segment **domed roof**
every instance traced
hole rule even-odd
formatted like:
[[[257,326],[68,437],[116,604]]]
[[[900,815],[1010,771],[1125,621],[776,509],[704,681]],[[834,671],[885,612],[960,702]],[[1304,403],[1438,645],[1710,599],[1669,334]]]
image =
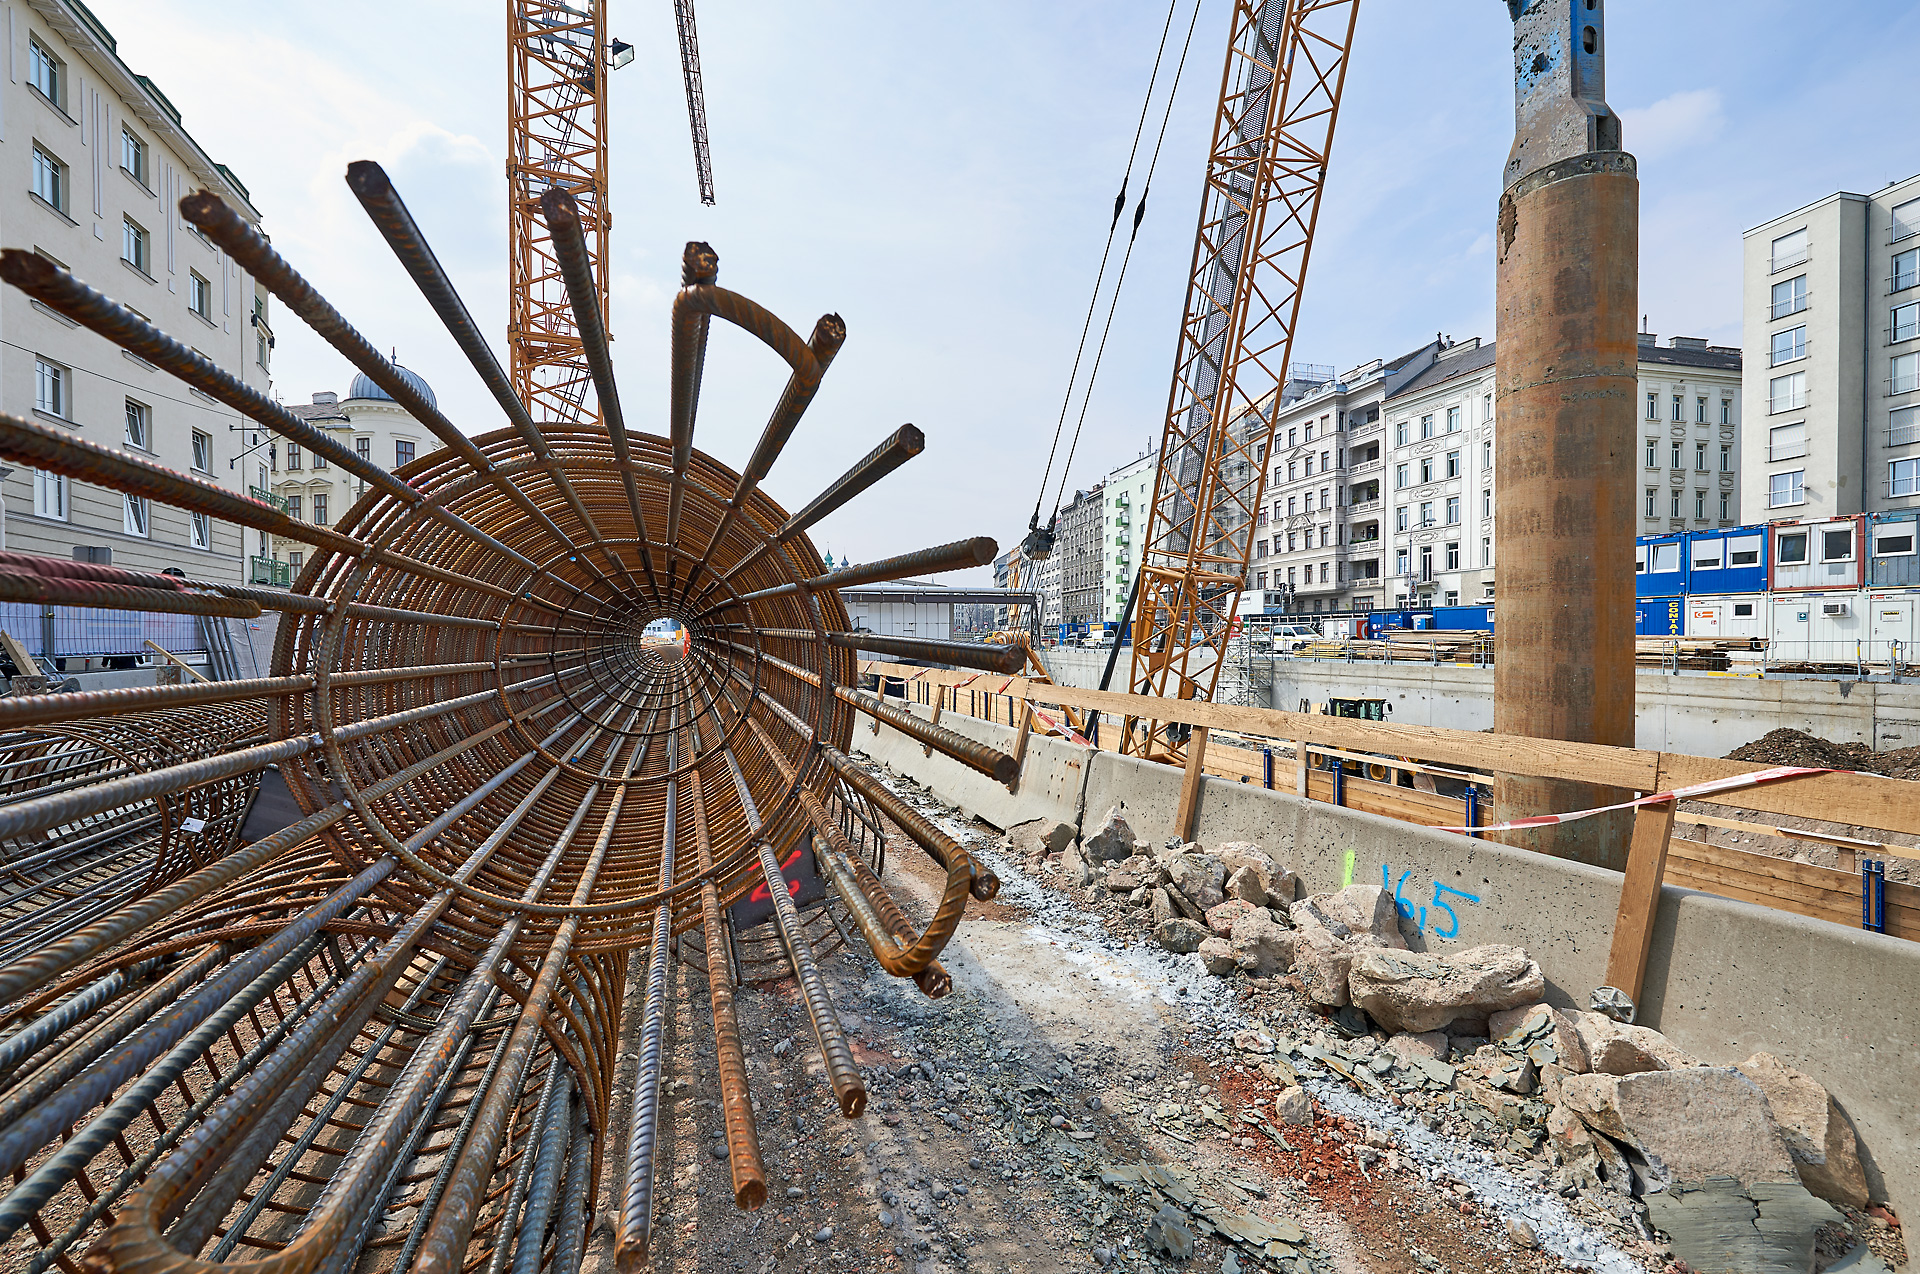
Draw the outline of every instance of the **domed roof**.
[[[355,376],[350,386],[347,398],[392,401],[391,397],[364,374],[360,373]],[[434,392],[422,376],[396,363],[394,367],[404,381],[421,395],[429,405],[437,409],[437,400]]]

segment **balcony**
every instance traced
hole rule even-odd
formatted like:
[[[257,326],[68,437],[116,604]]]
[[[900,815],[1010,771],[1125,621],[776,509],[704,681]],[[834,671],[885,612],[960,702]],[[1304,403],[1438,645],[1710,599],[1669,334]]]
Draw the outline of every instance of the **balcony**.
[[[1384,419],[1376,419],[1371,422],[1355,426],[1351,424],[1348,431],[1351,447],[1351,441],[1368,437],[1374,434],[1384,432]]]
[[[1357,479],[1372,473],[1381,471],[1384,467],[1384,460],[1377,457],[1371,460],[1361,461],[1350,465],[1348,472],[1349,479]]]
[[[1349,518],[1369,513],[1378,513],[1382,506],[1382,501],[1377,497],[1369,500],[1353,503],[1348,506],[1346,511]]]
[[[287,512],[287,502],[285,498],[274,493],[267,489],[257,486],[249,485],[248,492],[251,498],[266,504],[283,513]]]
[[[279,587],[290,587],[292,580],[292,570],[290,564],[272,558],[255,555],[249,558],[249,579],[251,584]]]

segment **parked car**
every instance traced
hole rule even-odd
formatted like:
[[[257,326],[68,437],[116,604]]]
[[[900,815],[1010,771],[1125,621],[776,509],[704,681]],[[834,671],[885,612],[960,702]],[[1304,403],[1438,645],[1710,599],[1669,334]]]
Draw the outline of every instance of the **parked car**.
[[[1308,624],[1283,624],[1273,626],[1271,639],[1273,648],[1276,652],[1292,653],[1310,644],[1321,640],[1321,635],[1317,629]]]

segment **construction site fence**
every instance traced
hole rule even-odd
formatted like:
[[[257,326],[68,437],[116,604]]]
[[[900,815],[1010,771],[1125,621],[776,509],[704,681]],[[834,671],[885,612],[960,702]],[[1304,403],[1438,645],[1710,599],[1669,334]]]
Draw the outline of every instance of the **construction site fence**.
[[[178,655],[205,647],[192,615],[125,611],[20,603],[0,603],[0,628],[20,642],[30,655],[47,658],[106,657],[148,654],[150,641]]]

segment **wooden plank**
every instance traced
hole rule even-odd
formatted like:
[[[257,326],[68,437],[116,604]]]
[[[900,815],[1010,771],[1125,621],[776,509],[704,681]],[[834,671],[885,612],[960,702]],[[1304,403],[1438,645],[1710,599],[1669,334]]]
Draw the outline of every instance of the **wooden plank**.
[[[1016,766],[1015,776],[1006,784],[1010,794],[1016,794],[1021,780],[1027,743],[1031,733],[1034,704],[1024,700],[1012,755]]]
[[[1608,964],[1607,983],[1623,992],[1636,1004],[1639,1000],[1674,820],[1674,803],[1669,801],[1642,807],[1636,811],[1627,867],[1624,875]]]
[[[143,643],[148,647],[157,652],[202,683],[209,682],[207,678],[176,655],[149,639]]]
[[[1768,867],[1781,861],[1693,841],[1675,840],[1669,862],[1670,883],[1856,928],[1860,921],[1860,878],[1831,869],[1788,864],[1822,876],[1809,880],[1796,880],[1770,873]],[[1890,935],[1920,941],[1920,887],[1887,882],[1887,931]]]
[[[1846,772],[1835,772],[1698,798],[1711,804],[1920,835],[1920,790],[1910,781]],[[1761,765],[1666,753],[1662,772],[1674,788],[1769,768]]]
[[[1183,842],[1193,840],[1198,815],[1199,799],[1204,773],[1204,761],[1207,749],[1208,728],[1204,726],[1195,726],[1188,741],[1188,752],[1176,817],[1176,829]]]
[[[949,689],[948,685],[940,684],[938,688],[931,715],[931,722],[936,725],[940,723],[947,700]],[[923,755],[930,757],[933,749],[929,743],[923,746]]]
[[[0,630],[0,646],[4,646],[5,651],[19,674],[23,676],[31,676],[44,675],[36,660],[20,641],[10,633]]]

